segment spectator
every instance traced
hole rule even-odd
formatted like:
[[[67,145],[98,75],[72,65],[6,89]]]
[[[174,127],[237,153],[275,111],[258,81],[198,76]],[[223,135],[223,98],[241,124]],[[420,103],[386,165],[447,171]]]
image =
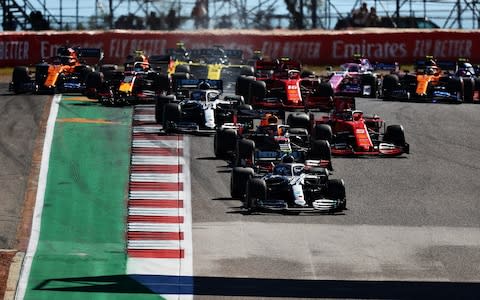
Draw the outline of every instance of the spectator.
[[[168,30],[174,30],[178,28],[179,24],[179,23],[178,19],[176,15],[176,12],[172,7],[169,11],[168,15],[166,17],[166,21]]]
[[[352,17],[353,23],[352,25],[357,27],[361,27],[365,26],[367,18],[369,13],[367,3],[364,2],[359,9],[353,10],[352,13]]]
[[[194,19],[194,25],[196,29],[202,28],[206,28],[208,27],[207,10],[206,6],[203,0],[197,0],[192,10],[191,15]]]
[[[220,29],[232,28],[233,25],[229,16],[225,15],[222,15],[219,21],[216,25],[215,28]]]
[[[4,21],[3,26],[4,31],[15,31],[17,27],[17,23],[12,13],[12,12],[9,11]]]
[[[370,11],[366,20],[366,22],[365,26],[370,27],[375,27],[379,25],[380,21],[376,11],[376,8],[372,6],[370,9]]]

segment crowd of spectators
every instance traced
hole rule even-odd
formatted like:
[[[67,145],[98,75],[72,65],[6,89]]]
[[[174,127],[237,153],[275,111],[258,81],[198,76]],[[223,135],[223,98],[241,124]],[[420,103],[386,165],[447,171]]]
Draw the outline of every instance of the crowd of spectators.
[[[369,11],[367,4],[365,2],[357,9],[352,10],[351,15],[351,26],[354,27],[373,27],[377,26],[380,22],[380,19],[377,14],[376,9],[376,8],[372,6]]]

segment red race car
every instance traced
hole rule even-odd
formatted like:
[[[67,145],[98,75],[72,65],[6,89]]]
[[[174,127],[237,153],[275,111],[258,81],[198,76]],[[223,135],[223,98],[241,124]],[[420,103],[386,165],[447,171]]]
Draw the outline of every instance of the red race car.
[[[332,107],[333,89],[329,83],[323,82],[311,72],[305,71],[301,71],[301,66],[299,62],[286,58],[274,60],[257,60],[255,64],[255,76],[240,76],[237,81],[236,88],[236,94],[243,96],[246,103],[251,104],[254,108],[295,110],[298,109],[311,109],[329,111]]]
[[[409,152],[409,145],[405,140],[405,136],[403,126],[399,125],[390,125],[386,126],[384,120],[377,115],[367,116],[361,111],[355,109],[355,99],[352,97],[337,97],[335,100],[335,109],[330,113],[316,118],[312,113],[310,117],[312,124],[311,132],[315,140],[326,140],[330,142],[332,155],[343,156],[367,155],[396,156]]]

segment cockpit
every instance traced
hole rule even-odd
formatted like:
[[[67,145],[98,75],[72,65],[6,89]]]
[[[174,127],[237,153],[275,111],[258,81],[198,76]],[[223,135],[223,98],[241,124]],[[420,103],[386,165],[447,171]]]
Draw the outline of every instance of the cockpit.
[[[200,90],[194,90],[196,91],[192,91],[190,96],[191,100],[202,101],[215,101],[220,95],[220,93],[216,91]]]
[[[300,164],[294,164],[290,163],[286,164],[285,163],[281,163],[276,165],[273,170],[273,175],[288,176],[298,176],[303,173],[304,169],[304,165]]]

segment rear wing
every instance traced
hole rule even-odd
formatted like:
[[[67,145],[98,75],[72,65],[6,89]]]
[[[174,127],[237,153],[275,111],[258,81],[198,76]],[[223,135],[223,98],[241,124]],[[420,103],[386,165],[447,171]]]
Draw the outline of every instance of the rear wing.
[[[104,52],[99,48],[90,48],[72,47],[68,47],[64,46],[57,49],[57,56],[69,55],[68,54],[68,49],[73,49],[75,52],[79,60],[84,63],[89,64],[93,64],[91,65],[98,64],[104,57]]]
[[[398,72],[400,71],[400,67],[398,63],[397,62],[387,63],[378,63],[378,62],[373,65],[375,71],[383,71]]]
[[[187,90],[198,89],[200,88],[202,84],[208,84],[209,88],[209,89],[213,89],[221,91],[223,91],[223,82],[222,80],[200,79],[179,79],[175,81],[175,87],[177,91],[180,90]]]
[[[455,71],[457,66],[457,63],[454,61],[437,61],[436,64],[441,70],[446,71]],[[418,70],[424,70],[431,62],[424,60],[417,60],[415,63],[415,69]]]
[[[171,73],[174,68],[174,62],[175,64],[173,57],[169,55],[153,55],[149,57],[149,62],[150,68],[162,74],[167,74]]]

